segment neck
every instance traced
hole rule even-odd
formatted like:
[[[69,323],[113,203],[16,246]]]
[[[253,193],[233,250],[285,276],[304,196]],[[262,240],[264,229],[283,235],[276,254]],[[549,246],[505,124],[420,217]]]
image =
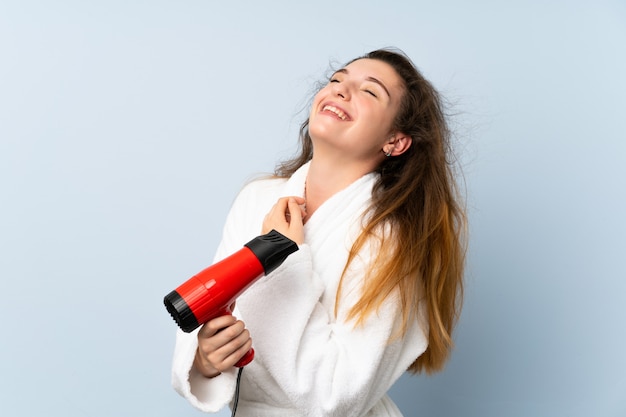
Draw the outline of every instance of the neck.
[[[305,189],[307,218],[311,216],[324,202],[338,192],[344,189],[358,179],[372,171],[372,167],[359,164],[350,164],[343,161],[333,161],[316,159],[314,155],[310,165],[307,176]]]

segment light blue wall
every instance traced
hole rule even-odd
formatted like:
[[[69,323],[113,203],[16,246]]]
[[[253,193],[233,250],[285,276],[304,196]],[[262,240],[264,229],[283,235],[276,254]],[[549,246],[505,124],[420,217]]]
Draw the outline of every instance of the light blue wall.
[[[389,1],[251,2],[171,1],[15,1],[0,1],[0,324],[0,414],[8,416],[200,416],[169,388],[169,370],[175,326],[161,305],[163,295],[211,261],[229,203],[243,182],[253,174],[271,170],[276,160],[291,153],[307,94],[332,61],[342,62],[376,47],[394,45],[404,49],[454,106],[459,151],[464,165],[471,230],[465,309],[456,337],[457,347],[446,371],[433,377],[404,377],[391,392],[407,416],[477,417],[526,416],[626,416],[626,264],[626,186],[626,7],[623,1]]]

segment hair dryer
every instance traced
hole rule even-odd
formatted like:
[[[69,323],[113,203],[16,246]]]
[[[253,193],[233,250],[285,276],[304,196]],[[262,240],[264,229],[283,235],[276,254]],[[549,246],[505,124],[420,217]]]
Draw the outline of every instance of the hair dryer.
[[[238,297],[258,279],[264,275],[268,274],[283,263],[287,256],[298,250],[297,244],[275,230],[260,236],[245,244],[243,248],[226,258],[203,270],[164,297],[164,301],[166,308],[181,329],[186,332],[190,332],[212,319],[222,315],[231,314],[230,307]],[[242,367],[248,364],[254,358],[254,349],[250,350],[235,366]]]

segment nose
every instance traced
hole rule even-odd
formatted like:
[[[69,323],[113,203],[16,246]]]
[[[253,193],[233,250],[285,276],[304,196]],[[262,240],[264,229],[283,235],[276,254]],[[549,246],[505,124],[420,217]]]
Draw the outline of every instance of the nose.
[[[349,100],[351,95],[349,87],[346,82],[340,82],[338,83],[333,83],[333,90],[335,95],[345,100]]]

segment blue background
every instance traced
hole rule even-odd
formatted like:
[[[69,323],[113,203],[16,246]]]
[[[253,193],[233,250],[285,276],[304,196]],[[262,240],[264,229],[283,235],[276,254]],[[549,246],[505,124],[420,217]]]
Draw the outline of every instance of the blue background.
[[[271,171],[276,161],[294,152],[298,127],[315,81],[322,79],[331,62],[342,63],[369,50],[391,45],[402,48],[450,102],[457,149],[462,161],[471,229],[465,306],[451,362],[442,374],[402,378],[390,392],[407,416],[604,416],[626,416],[626,265],[626,186],[626,4],[622,1],[325,1],[312,2],[110,1],[0,1],[0,330],[0,413],[7,416],[200,416],[168,386],[175,326],[162,305],[162,296],[209,263],[217,246],[224,217],[239,186],[256,174]]]

